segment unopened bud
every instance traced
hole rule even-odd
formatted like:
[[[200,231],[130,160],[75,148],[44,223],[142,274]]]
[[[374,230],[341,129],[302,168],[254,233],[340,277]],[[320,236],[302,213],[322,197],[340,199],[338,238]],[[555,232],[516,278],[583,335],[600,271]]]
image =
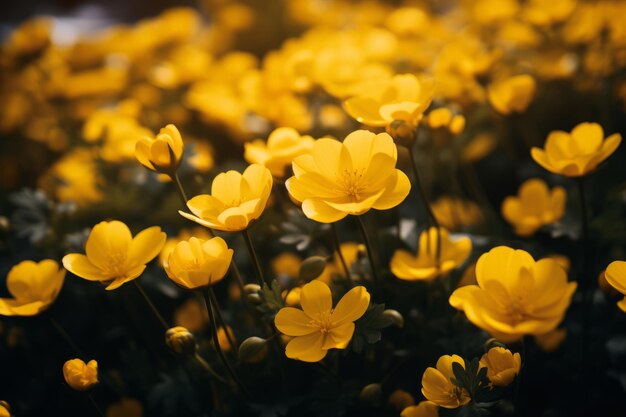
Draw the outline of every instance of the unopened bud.
[[[391,309],[387,309],[383,311],[382,315],[387,318],[391,320],[393,325],[399,328],[403,328],[404,326],[404,319],[402,315],[396,310]]]
[[[196,343],[195,336],[187,329],[181,326],[177,326],[167,330],[165,334],[166,345],[173,351],[178,354],[194,355],[196,351]]]
[[[10,406],[6,401],[0,400],[0,417],[10,417],[11,415],[11,411]]]
[[[406,147],[411,147],[416,139],[416,130],[414,126],[407,122],[403,120],[394,120],[386,127],[386,131],[393,139],[396,144]]]
[[[268,348],[267,347],[267,340],[259,337],[254,336],[248,338],[243,341],[239,347],[238,354],[239,359],[244,362],[251,363],[258,363],[266,356]]]
[[[381,384],[377,383],[373,383],[365,386],[361,391],[359,397],[361,403],[365,405],[376,406],[380,405],[382,397],[382,388]]]
[[[247,295],[253,294],[257,294],[263,288],[257,284],[246,284],[244,287],[244,293]]]
[[[491,349],[495,347],[499,347],[504,348],[506,349],[506,345],[505,345],[494,338],[490,338],[485,342],[484,347],[484,351],[487,352]]]

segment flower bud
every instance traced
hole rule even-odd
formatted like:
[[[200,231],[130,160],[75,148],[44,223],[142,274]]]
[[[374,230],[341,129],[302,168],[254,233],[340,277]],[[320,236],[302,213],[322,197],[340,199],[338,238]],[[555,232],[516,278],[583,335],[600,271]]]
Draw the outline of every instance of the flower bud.
[[[78,391],[85,391],[98,384],[98,366],[97,361],[91,360],[86,364],[80,359],[73,359],[65,362],[63,369],[63,373],[65,380],[70,387]]]
[[[495,347],[506,348],[506,345],[505,345],[494,338],[490,338],[485,342],[483,346],[485,354],[487,352],[491,349]]]
[[[409,147],[415,142],[416,138],[416,127],[403,120],[393,120],[386,128],[386,132],[393,138],[395,143],[400,146]]]
[[[257,363],[261,361],[266,355],[268,350],[267,344],[267,340],[259,337],[254,336],[248,338],[243,341],[239,347],[238,354],[239,360],[249,363]]]
[[[165,340],[168,347],[178,354],[194,355],[196,351],[196,343],[195,336],[187,329],[181,326],[177,326],[167,330],[165,334]]]
[[[0,216],[0,232],[7,232],[10,230],[11,226],[10,222],[8,218],[4,216]]]
[[[253,294],[257,294],[260,290],[261,292],[261,286],[260,286],[257,284],[246,284],[244,287],[244,293],[247,295]]]
[[[377,406],[381,403],[382,393],[382,388],[381,384],[377,383],[373,383],[365,386],[361,391],[359,395],[360,402],[366,405],[373,406]]]
[[[484,354],[480,360],[480,367],[487,367],[487,376],[493,385],[498,386],[508,386],[515,378],[517,374],[519,374],[521,367],[521,357],[519,353],[514,354],[508,349],[501,347],[494,347]]]
[[[387,318],[391,320],[393,325],[399,328],[403,328],[404,324],[404,319],[402,315],[398,311],[391,309],[387,309],[383,311],[382,315]]]
[[[9,417],[11,416],[11,412],[9,404],[5,401],[1,400],[3,401],[0,401],[0,417]]]
[[[178,130],[173,124],[170,124],[160,130],[159,134],[153,138],[145,136],[136,143],[135,154],[138,161],[145,167],[153,171],[170,175],[174,173],[180,164],[183,154],[184,145],[180,134]]]

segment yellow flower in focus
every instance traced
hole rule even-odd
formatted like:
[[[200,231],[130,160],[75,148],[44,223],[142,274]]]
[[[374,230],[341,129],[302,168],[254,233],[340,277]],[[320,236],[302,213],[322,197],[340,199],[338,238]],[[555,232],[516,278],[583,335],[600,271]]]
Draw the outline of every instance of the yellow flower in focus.
[[[434,82],[429,79],[421,80],[411,74],[396,75],[392,78],[371,80],[363,83],[359,89],[361,93],[344,101],[344,106],[349,115],[359,122],[369,126],[385,126],[395,120],[402,120],[414,125],[418,122],[424,112],[431,103],[434,91]]]
[[[525,74],[511,77],[491,84],[488,89],[488,95],[489,101],[496,111],[504,115],[507,115],[515,112],[520,113],[524,112],[528,107],[534,96],[536,88],[536,83],[533,77]]]
[[[372,209],[385,210],[395,207],[403,201],[408,194],[411,186],[408,177],[401,171],[395,168],[397,157],[397,149],[391,137],[385,133],[377,134],[364,130],[357,130],[346,137],[343,143],[332,139],[320,139],[316,141],[310,154],[299,156],[293,162],[293,170],[295,175],[287,180],[286,186],[291,196],[296,200],[302,202],[302,209],[308,218],[324,223],[335,222],[349,215],[360,215]]]
[[[465,363],[464,359],[457,355],[444,355],[439,358],[436,365],[436,369],[431,367],[427,368],[422,377],[422,394],[430,401],[442,407],[451,409],[456,408],[468,403],[471,399],[466,390],[455,385],[451,380],[454,376],[452,367],[452,363],[456,362],[460,364],[465,368]]]
[[[192,236],[202,240],[206,240],[212,237],[207,229],[203,227],[195,227],[187,229],[182,229],[176,237],[170,238],[167,239],[159,255],[159,263],[162,267],[166,263],[169,256],[178,243],[185,240],[189,240]]]
[[[269,169],[273,176],[280,178],[284,178],[286,169],[296,157],[304,154],[308,152],[313,148],[314,140],[310,135],[301,136],[295,129],[287,127],[280,127],[271,132],[266,143],[260,139],[244,144],[245,150],[244,157],[247,162],[262,165]]]
[[[605,277],[609,284],[618,291],[625,296],[622,300],[617,303],[618,307],[623,311],[626,312],[626,263],[625,261],[613,261],[607,268],[605,272]]]
[[[432,227],[420,234],[418,250],[416,257],[408,251],[401,249],[395,251],[390,262],[390,268],[392,273],[397,277],[404,280],[413,281],[429,281],[446,274],[461,265],[468,257],[472,249],[471,239],[465,237],[454,240],[451,239],[447,230],[443,228],[440,229],[440,256],[439,265],[437,265],[437,232],[436,228]]]
[[[60,268],[56,261],[48,259],[37,263],[30,260],[21,262],[11,268],[7,276],[6,283],[9,292],[14,298],[0,298],[0,315],[7,316],[32,316],[38,314],[49,307],[56,299],[63,285],[66,271]]]
[[[173,250],[164,266],[164,268],[169,278],[176,284],[188,289],[195,289],[212,285],[222,280],[229,268],[233,254],[233,250],[229,249],[225,241],[219,237],[204,240],[192,237],[188,240],[179,242]]]
[[[514,341],[526,335],[537,335],[546,333],[556,328],[563,318],[577,286],[576,282],[567,282],[567,274],[557,262],[548,258],[535,261],[528,252],[504,246],[499,246],[482,255],[478,260],[476,268],[477,285],[468,285],[455,290],[449,300],[452,306],[465,312],[470,322],[499,339],[505,341]]]
[[[456,136],[461,133],[465,127],[465,116],[458,114],[454,114],[447,108],[438,108],[427,114],[426,125],[432,129],[445,129]]]
[[[302,310],[291,307],[284,307],[277,314],[275,318],[276,328],[285,335],[295,337],[286,345],[286,357],[307,362],[318,362],[325,357],[329,349],[345,349],[351,340],[355,327],[354,321],[358,320],[365,312],[369,305],[370,295],[363,286],[354,287],[344,295],[333,309],[332,302],[332,295],[328,284],[315,280],[303,286],[300,299]]]
[[[73,359],[65,362],[63,366],[63,373],[66,383],[75,390],[80,391],[85,391],[98,384],[98,364],[96,360],[91,360],[86,364],[80,359]]]
[[[181,136],[177,128],[172,124],[168,124],[166,127],[162,128],[156,137],[149,137],[145,136],[136,142],[135,154],[136,158],[143,166],[153,171],[164,173],[173,174],[179,166],[182,159],[184,146]]]
[[[217,175],[213,181],[210,195],[206,194],[197,196],[188,201],[187,205],[193,214],[179,211],[182,216],[208,228],[231,232],[244,230],[249,226],[250,222],[259,218],[265,208],[266,204],[271,192],[273,180],[270,171],[261,165],[252,164],[242,174],[233,170]]]
[[[410,406],[402,410],[400,417],[439,417],[438,405],[431,401],[422,401],[416,406]]]
[[[150,227],[140,232],[133,238],[127,225],[119,221],[103,221],[93,227],[87,240],[85,249],[86,255],[75,253],[64,255],[63,264],[67,270],[84,279],[91,281],[99,281],[108,284],[105,290],[112,290],[140,276],[146,268],[146,264],[158,255],[166,241],[166,234],[161,231],[160,227]]]
[[[521,357],[519,353],[514,354],[508,349],[501,347],[494,347],[484,354],[480,360],[480,367],[487,367],[487,376],[493,385],[498,386],[507,386],[514,380],[515,376],[519,374],[521,367]]]
[[[142,403],[135,399],[131,398],[122,398],[119,402],[111,404],[107,409],[105,416],[108,417],[143,417],[144,409]]]
[[[545,182],[540,179],[534,178],[526,181],[521,185],[518,192],[518,196],[510,196],[505,199],[502,204],[502,215],[509,223],[513,225],[517,234],[526,237],[533,234],[542,227],[556,222],[561,219],[565,211],[566,197],[566,190],[558,185],[550,190]]]
[[[598,165],[605,161],[617,148],[621,142],[621,135],[617,133],[605,138],[603,128],[598,123],[580,123],[569,133],[562,131],[554,131],[550,133],[545,143],[545,149],[534,147],[530,150],[532,158],[545,169],[553,173],[569,177],[578,177],[583,176],[596,169]]]
[[[477,204],[472,201],[464,200],[448,196],[441,196],[431,204],[431,208],[436,219],[441,227],[451,230],[462,228],[478,224],[482,221],[482,216],[481,211]]]

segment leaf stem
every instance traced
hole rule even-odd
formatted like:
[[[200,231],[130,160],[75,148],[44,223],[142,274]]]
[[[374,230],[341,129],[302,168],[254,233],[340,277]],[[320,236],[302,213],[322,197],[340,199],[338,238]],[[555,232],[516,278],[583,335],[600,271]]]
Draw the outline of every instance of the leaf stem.
[[[331,223],[332,236],[334,241],[338,256],[343,268],[347,278],[350,283],[352,283],[352,278],[351,273],[341,249],[340,241],[338,231],[335,223]]]
[[[361,216],[356,216],[359,226],[366,248],[367,253],[370,263],[373,279],[374,277],[374,283],[376,287],[380,287],[380,281],[378,277],[376,265],[373,254],[373,248],[368,234],[365,225]]]
[[[141,285],[136,278],[132,281],[137,289],[148,305],[149,307],[164,329],[164,330],[168,330],[170,326],[168,324],[158,310]]]

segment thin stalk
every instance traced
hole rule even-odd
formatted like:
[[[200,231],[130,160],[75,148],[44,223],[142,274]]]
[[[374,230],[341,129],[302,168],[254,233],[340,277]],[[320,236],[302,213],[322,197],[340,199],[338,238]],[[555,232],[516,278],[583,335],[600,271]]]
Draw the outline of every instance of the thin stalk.
[[[169,175],[171,179],[174,183],[176,187],[177,191],[185,209],[187,209],[187,202],[188,200],[185,192],[181,182],[177,173],[176,172],[172,175]]]
[[[229,331],[225,321],[223,318],[213,287],[209,287],[209,293],[211,300],[212,304],[214,307],[217,319],[220,325],[224,330],[227,339],[232,351],[236,354],[238,349],[238,348],[233,339]]]
[[[93,397],[93,393],[90,393],[86,396],[88,396],[88,398],[100,417],[105,417],[104,414]]]
[[[164,329],[164,330],[168,330],[170,326],[168,324],[158,310],[140,284],[136,278],[132,281],[135,285],[135,286],[146,302]]]
[[[583,371],[587,373],[589,365],[587,361],[589,357],[589,348],[591,323],[591,312],[593,293],[591,275],[588,271],[587,252],[589,237],[589,228],[588,221],[589,221],[587,209],[583,178],[579,177],[576,182],[578,187],[581,210],[581,223],[582,229],[580,245],[581,251],[581,265],[582,275],[580,279],[581,290],[583,295],[582,318],[582,353]]]
[[[361,216],[356,216],[359,226],[366,248],[367,253],[370,263],[375,286],[378,287],[380,286],[380,281],[378,277],[376,265],[373,254],[373,248]]]
[[[204,299],[206,308],[209,315],[211,331],[215,349],[224,366],[233,380],[239,388],[245,395],[250,396],[249,392],[240,379],[223,352],[219,343],[217,331],[217,323],[211,300],[211,298],[208,290],[202,291],[201,292]]]
[[[346,277],[351,284],[352,282],[352,278],[351,273],[344,256],[342,252],[341,253],[341,248],[339,236],[335,223],[331,223],[331,227],[332,233],[333,238],[337,252],[339,258],[345,273]]]
[[[225,379],[214,370],[212,368],[198,353],[196,353],[193,358],[196,363],[208,373],[218,380],[223,383],[228,384],[228,381]]]
[[[54,318],[49,318],[52,325],[69,346],[83,359],[87,359],[87,357],[84,353],[73,340],[70,336],[65,330],[63,326]]]
[[[252,259],[256,269],[257,274],[257,278],[258,284],[262,286],[265,281],[262,268],[260,262],[253,245],[252,240],[249,233],[247,229],[244,229],[242,232],[249,254]]]

